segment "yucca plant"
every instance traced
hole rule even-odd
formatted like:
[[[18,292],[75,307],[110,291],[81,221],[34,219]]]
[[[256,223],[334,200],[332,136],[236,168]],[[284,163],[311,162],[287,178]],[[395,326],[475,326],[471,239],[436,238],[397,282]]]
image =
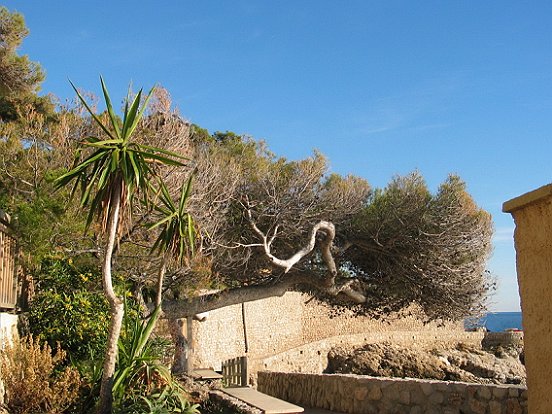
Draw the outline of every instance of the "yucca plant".
[[[151,249],[152,253],[156,253],[162,258],[162,262],[158,276],[156,306],[159,307],[161,303],[162,292],[164,276],[168,265],[171,261],[177,265],[181,265],[190,260],[194,253],[194,249],[196,234],[193,218],[186,208],[186,204],[191,194],[192,174],[189,178],[182,186],[178,203],[174,201],[165,185],[161,182],[159,193],[159,201],[161,202],[153,207],[157,215],[157,221],[149,225],[148,229],[152,230],[157,229],[159,233],[157,238]]]
[[[182,412],[193,413],[195,408],[188,403],[184,389],[172,376],[168,368],[160,363],[162,352],[155,348],[150,338],[161,307],[157,307],[151,317],[144,321],[130,317],[125,312],[124,325],[124,333],[119,341],[119,353],[113,388],[114,406],[117,412],[125,413]]]
[[[74,182],[73,191],[81,189],[81,205],[89,209],[87,223],[87,229],[96,216],[99,220],[101,233],[107,234],[102,268],[103,289],[109,303],[111,317],[101,385],[99,413],[111,414],[112,402],[112,388],[117,352],[117,344],[120,334],[124,311],[123,302],[116,294],[113,288],[112,273],[112,258],[115,245],[124,219],[128,218],[133,199],[139,194],[148,203],[155,171],[154,164],[161,164],[177,166],[183,165],[184,158],[178,154],[162,149],[141,144],[131,140],[145,110],[153,89],[148,93],[140,109],[142,97],[142,88],[132,100],[128,95],[122,120],[115,114],[105,82],[100,78],[108,118],[107,123],[95,114],[73,83],[71,83],[79,99],[102,131],[102,137],[87,137],[82,143],[83,147],[89,149],[89,154],[82,161],[78,153],[73,168],[58,178],[55,183],[58,189]]]
[[[142,396],[130,406],[124,408],[117,412],[117,414],[171,414],[175,413],[190,414],[199,414],[198,404],[192,404],[186,399],[179,394],[176,394],[171,390],[167,388],[165,390],[153,394],[147,397]]]
[[[171,378],[169,370],[158,362],[159,356],[153,351],[151,343],[149,339],[154,328],[156,319],[161,307],[157,307],[151,317],[147,320],[143,321],[125,316],[124,321],[125,327],[125,333],[119,340],[119,351],[117,368],[115,373],[113,387],[113,395],[115,400],[122,401],[129,390],[133,390],[139,394],[148,394],[160,386],[165,385],[171,382]]]

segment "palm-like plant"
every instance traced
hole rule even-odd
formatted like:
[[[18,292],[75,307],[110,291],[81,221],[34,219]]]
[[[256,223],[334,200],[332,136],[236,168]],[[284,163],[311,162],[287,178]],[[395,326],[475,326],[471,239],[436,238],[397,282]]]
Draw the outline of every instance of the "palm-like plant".
[[[161,303],[163,281],[167,266],[171,260],[180,266],[184,261],[189,260],[194,253],[194,249],[196,234],[193,220],[191,215],[186,208],[186,204],[191,194],[192,175],[187,181],[183,183],[178,203],[174,202],[165,185],[161,182],[159,199],[161,203],[153,207],[158,217],[157,221],[148,226],[149,230],[158,229],[159,234],[151,250],[160,255],[162,259],[162,263],[158,274],[156,306],[159,307]]]
[[[99,413],[110,413],[112,406],[112,388],[117,352],[117,345],[124,313],[123,302],[114,291],[112,279],[112,256],[125,211],[130,211],[129,207],[137,194],[141,194],[148,201],[152,178],[155,174],[154,164],[182,165],[183,157],[175,153],[161,149],[144,145],[131,140],[143,114],[153,90],[147,95],[141,109],[142,89],[132,100],[127,96],[122,122],[117,116],[114,110],[104,80],[100,79],[108,116],[107,122],[103,121],[90,107],[75,86],[71,83],[78,97],[102,131],[104,137],[88,137],[82,142],[83,146],[89,148],[91,153],[81,161],[78,155],[72,169],[55,180],[58,189],[74,182],[73,191],[81,187],[81,205],[89,207],[87,229],[95,217],[99,218],[102,232],[107,235],[102,268],[104,292],[110,305],[111,318],[101,384]]]

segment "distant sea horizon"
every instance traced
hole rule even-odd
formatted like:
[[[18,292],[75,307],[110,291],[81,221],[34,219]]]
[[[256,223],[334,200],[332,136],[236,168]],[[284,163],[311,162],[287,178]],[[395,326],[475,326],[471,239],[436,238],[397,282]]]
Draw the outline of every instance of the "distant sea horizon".
[[[490,312],[481,318],[474,320],[465,320],[464,325],[466,329],[472,329],[476,327],[485,327],[490,332],[501,332],[507,329],[514,329],[523,330],[522,323],[522,316],[521,312]]]

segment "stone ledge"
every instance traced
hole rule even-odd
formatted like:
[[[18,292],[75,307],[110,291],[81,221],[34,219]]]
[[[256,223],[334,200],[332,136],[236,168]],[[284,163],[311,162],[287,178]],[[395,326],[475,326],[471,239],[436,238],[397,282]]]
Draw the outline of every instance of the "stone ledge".
[[[502,211],[506,213],[511,213],[530,204],[538,202],[548,197],[552,196],[552,184],[547,184],[535,190],[526,193],[522,195],[507,201],[503,204]]]

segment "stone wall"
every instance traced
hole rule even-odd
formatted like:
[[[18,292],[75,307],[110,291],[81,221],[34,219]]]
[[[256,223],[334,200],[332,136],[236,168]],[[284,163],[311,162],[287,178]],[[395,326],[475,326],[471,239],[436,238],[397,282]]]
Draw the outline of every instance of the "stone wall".
[[[466,334],[462,324],[450,324],[443,327],[434,323],[424,324],[412,314],[404,317],[390,317],[385,320],[377,320],[364,316],[357,316],[348,310],[344,310],[337,314],[328,306],[313,299],[307,295],[296,292],[289,292],[282,296],[230,306],[210,312],[206,320],[202,322],[194,321],[192,330],[194,353],[194,366],[221,369],[221,361],[244,355],[248,356],[251,373],[261,369],[279,370],[293,372],[323,372],[327,363],[327,353],[331,347],[342,344],[361,345],[372,342],[390,341],[405,344],[463,340],[475,343],[481,341],[482,333]]]
[[[552,394],[550,390],[550,379],[552,375],[552,240],[552,185],[550,184],[536,190],[504,203],[503,210],[512,214],[516,225],[514,236],[517,256],[517,271],[523,319],[525,351],[525,360],[527,371],[527,383],[529,391],[529,407],[531,414],[552,414]]]
[[[516,386],[486,385],[411,379],[379,378],[354,375],[313,374],[266,372],[258,372],[258,389],[262,392],[304,407],[321,408],[344,413],[359,414],[511,414],[527,414],[527,392],[524,387]]]
[[[524,332],[486,332],[482,341],[482,346],[486,349],[493,349],[499,347],[506,349],[513,349],[519,352],[523,351],[524,345]]]
[[[401,331],[369,332],[352,335],[340,335],[309,343],[263,359],[250,361],[250,365],[253,372],[264,370],[286,372],[323,373],[328,364],[328,353],[333,347],[344,345],[359,347],[369,343],[377,343],[388,342],[404,346],[429,347],[442,345],[451,346],[460,342],[477,346],[481,343],[484,333],[478,332],[460,332],[435,329],[413,331]]]

